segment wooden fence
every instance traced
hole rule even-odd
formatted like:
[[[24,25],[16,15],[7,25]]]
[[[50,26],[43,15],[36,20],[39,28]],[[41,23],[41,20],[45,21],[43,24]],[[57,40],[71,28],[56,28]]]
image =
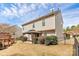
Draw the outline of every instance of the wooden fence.
[[[73,49],[74,47],[73,54],[75,56],[79,56],[79,42],[77,38],[75,36],[74,38],[74,42]]]

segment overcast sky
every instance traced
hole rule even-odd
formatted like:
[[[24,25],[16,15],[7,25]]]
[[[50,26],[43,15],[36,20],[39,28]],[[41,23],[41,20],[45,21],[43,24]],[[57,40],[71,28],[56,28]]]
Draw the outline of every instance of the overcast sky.
[[[54,3],[50,4],[37,4],[39,3],[35,4],[29,3],[31,4],[27,3],[4,3],[6,4],[0,3],[0,23],[6,23],[14,25],[22,25],[22,24],[32,20],[40,16],[47,14],[52,10],[50,9],[57,10],[59,7],[61,9],[64,23],[64,27],[70,26],[75,24],[79,24],[79,4],[73,4],[75,3],[71,4],[73,3],[69,4],[64,3],[66,4],[52,4]]]

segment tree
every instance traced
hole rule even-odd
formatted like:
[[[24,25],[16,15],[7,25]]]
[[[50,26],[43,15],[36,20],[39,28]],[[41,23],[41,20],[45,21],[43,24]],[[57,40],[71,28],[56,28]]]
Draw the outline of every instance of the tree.
[[[68,26],[66,29],[66,31],[70,31],[70,27]]]
[[[72,27],[71,25],[71,30],[77,27],[73,25]]]
[[[79,28],[79,24],[78,23],[77,28]]]
[[[64,29],[64,32],[66,32],[66,29]]]

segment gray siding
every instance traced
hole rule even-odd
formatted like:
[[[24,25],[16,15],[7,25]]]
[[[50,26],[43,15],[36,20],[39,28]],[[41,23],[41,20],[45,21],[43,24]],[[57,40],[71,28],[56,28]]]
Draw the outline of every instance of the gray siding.
[[[49,17],[44,19],[45,21],[45,26],[42,26],[42,20],[40,20],[36,22],[30,23],[32,24],[24,25],[23,28],[24,28],[23,33],[24,33],[30,30],[35,29],[36,31],[47,30],[54,29],[55,30],[55,34],[54,32],[47,32],[47,36],[54,35],[56,35],[57,36],[59,40],[63,40],[64,39],[63,36],[63,21],[62,16],[60,11],[57,12],[57,13]],[[32,27],[33,23],[35,24],[35,28]],[[27,34],[26,36],[28,36]]]
[[[36,30],[37,31],[46,30],[55,29],[55,16],[53,16],[55,15],[51,16],[47,18],[45,18],[45,26],[42,26],[42,20],[40,20],[36,22],[34,22],[35,26],[35,28],[31,27],[33,26],[33,23],[23,26],[24,29],[23,32],[26,32],[32,29]]]
[[[63,36],[63,21],[62,17],[61,12],[58,12],[56,15],[55,20],[56,18],[55,23],[55,28],[56,26],[55,30],[57,31],[55,31],[57,36],[59,40],[63,40],[64,39]]]

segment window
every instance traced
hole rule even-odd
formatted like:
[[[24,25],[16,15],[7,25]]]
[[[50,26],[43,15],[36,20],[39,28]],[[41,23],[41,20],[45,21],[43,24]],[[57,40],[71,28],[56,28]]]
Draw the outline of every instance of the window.
[[[35,24],[33,22],[33,28],[35,28]]]
[[[15,33],[12,34],[15,35]]]
[[[23,29],[24,31],[24,26]]]
[[[45,20],[42,20],[42,26],[45,26]]]

